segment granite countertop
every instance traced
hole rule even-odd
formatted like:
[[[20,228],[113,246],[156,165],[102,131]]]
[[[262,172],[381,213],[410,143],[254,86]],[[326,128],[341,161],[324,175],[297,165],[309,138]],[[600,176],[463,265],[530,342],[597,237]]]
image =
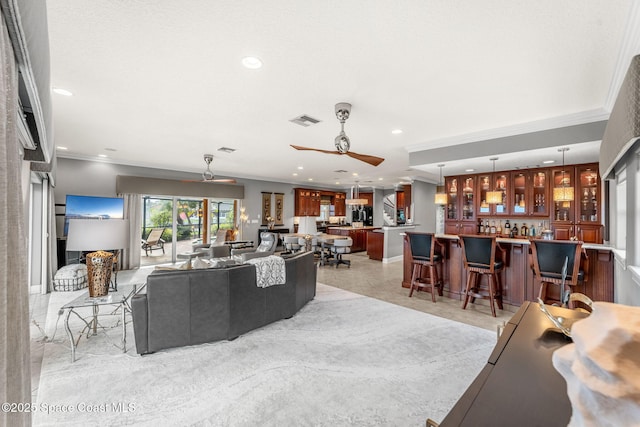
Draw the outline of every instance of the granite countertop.
[[[348,226],[330,226],[326,228],[328,228],[340,230],[371,230],[380,228],[381,227],[371,226],[356,227]]]
[[[516,244],[523,244],[530,245],[529,239],[515,238],[497,237],[496,241],[505,243]],[[607,250],[613,250],[614,248],[607,244],[584,243],[582,247],[586,249]],[[457,240],[459,236],[450,234],[436,234],[436,237],[442,239],[453,239]]]

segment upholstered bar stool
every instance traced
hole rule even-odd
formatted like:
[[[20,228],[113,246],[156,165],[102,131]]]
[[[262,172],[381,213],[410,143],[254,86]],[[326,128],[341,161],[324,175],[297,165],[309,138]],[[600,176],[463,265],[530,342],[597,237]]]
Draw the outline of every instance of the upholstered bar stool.
[[[407,232],[406,237],[409,241],[411,252],[412,276],[409,297],[411,297],[415,289],[419,290],[429,285],[431,291],[432,301],[436,303],[436,288],[439,295],[443,296],[443,286],[442,281],[438,274],[438,264],[442,272],[442,253],[440,243],[435,239],[435,235],[431,233],[425,233]],[[428,278],[423,277],[423,268],[427,268],[429,273]]]
[[[495,236],[460,235],[459,237],[462,248],[464,265],[468,275],[462,308],[465,310],[470,299],[472,303],[475,302],[475,298],[488,298],[492,314],[496,318],[494,300],[497,304],[499,309],[503,309],[500,278],[500,272],[504,269],[505,252],[497,243]],[[486,290],[480,288],[482,276],[488,276],[488,289]]]
[[[286,251],[291,253],[296,252],[301,249],[298,236],[285,236],[283,240],[284,248],[285,246]]]
[[[343,255],[351,252],[351,248],[353,241],[351,237],[346,238],[334,239],[333,243],[330,247],[330,251],[336,258],[329,260],[330,265],[335,265],[336,269],[340,264],[346,264],[350,269],[350,260],[343,259]]]
[[[558,304],[566,307],[570,296],[573,291],[573,287],[586,280],[585,274],[581,264],[582,257],[587,260],[586,254],[582,249],[583,242],[579,241],[557,240],[531,240],[531,247],[532,260],[535,277],[540,283],[540,289],[538,297],[545,303]],[[549,295],[548,285],[558,286],[557,298],[551,298],[557,295]]]

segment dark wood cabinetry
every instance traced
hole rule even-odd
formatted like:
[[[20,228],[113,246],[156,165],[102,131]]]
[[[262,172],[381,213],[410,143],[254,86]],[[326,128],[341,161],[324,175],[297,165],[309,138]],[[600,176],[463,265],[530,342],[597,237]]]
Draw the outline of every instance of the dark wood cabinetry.
[[[335,193],[332,199],[332,200],[334,207],[334,215],[337,216],[346,216],[346,193]]]
[[[509,200],[511,202],[510,215],[518,217],[529,217],[544,218],[549,217],[549,191],[550,171],[547,169],[536,169],[525,171],[515,171],[511,173],[512,191],[511,189]]]
[[[447,177],[445,180],[445,191],[447,195],[447,204],[445,207],[445,233],[450,234],[468,234],[477,232],[475,198],[476,175],[467,176]]]
[[[555,239],[568,239],[575,237],[579,240],[590,243],[602,243],[603,235],[603,227],[600,221],[601,205],[601,181],[599,177],[598,164],[585,164],[574,166],[568,166],[564,168],[552,170],[552,196],[554,190],[569,187],[573,188],[573,201],[553,201],[554,210],[551,223]]]
[[[296,188],[294,190],[295,194],[294,199],[294,216],[313,216],[315,217],[320,216],[320,207],[321,197],[320,190]]]
[[[351,252],[359,252],[367,250],[367,232],[371,231],[378,228],[368,227],[362,228],[340,227],[329,227],[327,230],[327,234],[339,235],[351,237],[353,242],[351,248]]]
[[[598,172],[598,164],[567,165],[559,168],[546,168],[488,173],[473,175],[445,177],[445,190],[447,194],[447,203],[445,207],[445,234],[474,234],[478,232],[478,217],[484,220],[488,217],[503,218],[521,221],[537,228],[547,221],[553,230],[555,239],[566,240],[574,237],[587,243],[602,243],[603,236],[601,182]],[[563,187],[573,188],[574,201],[554,201],[554,192]],[[496,191],[502,194],[498,203],[490,203],[487,196],[489,191]]]

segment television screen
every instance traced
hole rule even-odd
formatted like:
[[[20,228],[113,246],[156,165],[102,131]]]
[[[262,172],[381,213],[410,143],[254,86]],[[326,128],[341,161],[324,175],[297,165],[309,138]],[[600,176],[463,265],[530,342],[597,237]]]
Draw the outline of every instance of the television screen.
[[[124,216],[124,200],[120,198],[71,195],[67,195],[66,198],[64,234],[66,237],[68,230],[68,220],[71,218],[110,219],[122,219]]]

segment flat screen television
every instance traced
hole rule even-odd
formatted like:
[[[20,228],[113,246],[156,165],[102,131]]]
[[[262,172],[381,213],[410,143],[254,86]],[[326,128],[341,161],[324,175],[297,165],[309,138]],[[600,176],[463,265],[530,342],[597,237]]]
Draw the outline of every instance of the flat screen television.
[[[122,219],[124,216],[124,199],[113,197],[84,196],[78,195],[66,195],[64,234],[66,236],[68,232],[68,225],[69,219],[75,218],[96,219]]]

